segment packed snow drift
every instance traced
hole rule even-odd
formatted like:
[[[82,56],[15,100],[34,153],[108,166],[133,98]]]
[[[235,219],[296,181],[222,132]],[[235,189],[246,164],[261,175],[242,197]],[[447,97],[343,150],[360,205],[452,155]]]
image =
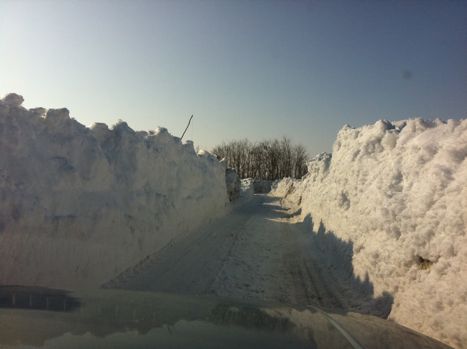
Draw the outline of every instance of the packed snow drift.
[[[226,184],[228,196],[230,201],[232,201],[238,198],[240,194],[240,179],[236,171],[232,168],[227,168],[226,171]]]
[[[374,124],[355,129],[347,126],[341,129],[334,144],[332,154],[321,154],[309,163],[309,173],[300,181],[288,179],[275,184],[273,194],[285,197],[285,201],[299,210],[302,219],[308,216],[314,225],[313,231],[323,230],[352,243],[353,249],[352,253],[353,273],[363,281],[366,277],[373,284],[375,297],[387,292],[394,298],[390,318],[402,324],[455,346],[467,349],[467,120],[425,121],[420,118],[397,122],[379,121]]]
[[[182,143],[179,138],[171,136],[164,127],[148,132],[135,132],[122,121],[110,129],[104,124],[96,124],[89,129],[71,118],[67,109],[26,109],[21,106],[24,98],[12,93],[0,101],[0,284],[36,285],[71,288],[98,286],[149,254],[159,250],[177,236],[189,233],[214,217],[222,215],[228,202],[225,179],[225,165],[207,152],[196,153],[191,142]]]

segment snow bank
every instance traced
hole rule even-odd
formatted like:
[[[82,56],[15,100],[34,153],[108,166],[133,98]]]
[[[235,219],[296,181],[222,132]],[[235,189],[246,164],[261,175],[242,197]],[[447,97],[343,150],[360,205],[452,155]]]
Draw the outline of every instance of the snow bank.
[[[186,234],[224,212],[227,201],[225,178],[225,165],[207,152],[196,154],[191,142],[182,143],[163,128],[148,132],[135,132],[122,121],[110,129],[104,124],[95,124],[90,130],[71,118],[67,109],[26,109],[21,106],[23,97],[11,93],[0,101],[0,284],[37,285],[70,288],[98,286],[145,256],[158,250],[179,234]]]
[[[272,183],[270,192],[272,193],[270,194],[280,197],[287,197],[295,187],[296,185],[301,183],[301,180],[288,177],[287,177],[280,180],[277,180]]]
[[[227,168],[226,171],[226,184],[229,201],[232,201],[236,199],[240,196],[241,184],[240,179],[235,169],[231,168]]]
[[[353,243],[353,272],[363,281],[367,275],[374,286],[375,297],[387,292],[395,298],[389,317],[402,324],[455,346],[467,348],[467,120],[429,121],[415,119],[396,122],[381,121],[356,129],[346,126],[341,129],[334,144],[332,155],[322,153],[309,163],[309,174],[300,182],[288,179],[275,185],[273,195],[287,195],[287,199],[301,208],[301,218],[311,215],[315,232],[320,224],[340,238]]]

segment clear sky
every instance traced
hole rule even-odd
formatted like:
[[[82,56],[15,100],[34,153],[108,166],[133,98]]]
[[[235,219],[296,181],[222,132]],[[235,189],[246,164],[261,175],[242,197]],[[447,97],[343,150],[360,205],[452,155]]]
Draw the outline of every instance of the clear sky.
[[[240,0],[184,1],[17,1],[0,0],[0,95],[15,92],[24,95],[26,107],[68,107],[75,118],[86,125],[98,122],[112,124],[123,118],[133,129],[153,129],[159,126],[167,127],[172,134],[180,136],[190,114],[195,114],[193,125],[187,135],[199,145],[208,148],[224,140],[243,138],[258,140],[286,135],[305,145],[311,154],[330,150],[336,134],[343,124],[358,126],[383,118],[398,119],[419,116],[426,118],[467,118],[467,1],[446,0],[432,1],[246,1]]]

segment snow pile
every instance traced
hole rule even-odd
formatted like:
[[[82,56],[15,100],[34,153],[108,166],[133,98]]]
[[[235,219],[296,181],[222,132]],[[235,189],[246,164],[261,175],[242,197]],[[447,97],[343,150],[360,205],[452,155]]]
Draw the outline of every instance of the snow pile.
[[[246,179],[241,179],[240,184],[240,190],[241,194],[240,195],[244,197],[255,195],[253,194],[258,193],[262,194],[270,192],[272,187],[273,181],[250,178],[244,178]]]
[[[277,180],[272,183],[271,188],[271,194],[274,195],[278,197],[286,197],[292,192],[296,185],[301,183],[301,180],[288,177],[287,177],[280,180]]]
[[[374,298],[387,292],[395,299],[389,317],[404,325],[458,347],[467,347],[467,120],[429,121],[415,119],[396,122],[381,121],[356,129],[346,126],[340,130],[333,148],[333,155],[321,154],[309,163],[309,173],[300,183],[288,179],[275,185],[274,195],[287,195],[287,200],[301,208],[301,218],[311,215],[314,231],[318,231],[320,225],[340,238],[353,244],[353,273],[363,281],[367,276],[374,287]]]
[[[223,214],[228,201],[225,180],[225,165],[207,152],[195,153],[192,142],[183,143],[163,128],[148,132],[135,132],[122,121],[111,129],[104,124],[96,124],[90,129],[71,119],[67,109],[26,109],[21,106],[22,96],[11,94],[0,101],[0,284],[38,285],[69,288],[98,286],[149,254],[161,248],[177,235],[189,233],[212,218]]]
[[[229,201],[232,201],[238,198],[240,194],[241,186],[240,179],[235,169],[231,168],[227,168],[226,171],[226,184]]]
[[[254,179],[252,178],[248,178],[244,179],[241,179],[240,182],[240,196],[243,197],[251,197],[253,194],[254,196],[254,190],[253,185]]]

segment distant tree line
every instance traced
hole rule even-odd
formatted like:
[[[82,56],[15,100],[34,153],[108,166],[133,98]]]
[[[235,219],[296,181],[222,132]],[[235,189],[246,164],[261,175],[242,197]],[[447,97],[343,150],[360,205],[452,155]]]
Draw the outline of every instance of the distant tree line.
[[[279,140],[268,140],[256,143],[253,143],[248,140],[233,141],[216,146],[212,151],[219,159],[226,158],[227,166],[235,169],[241,178],[250,178],[272,180],[280,179],[286,177],[301,178],[307,171],[306,162],[308,158],[305,148],[301,144],[295,145],[286,137]]]

